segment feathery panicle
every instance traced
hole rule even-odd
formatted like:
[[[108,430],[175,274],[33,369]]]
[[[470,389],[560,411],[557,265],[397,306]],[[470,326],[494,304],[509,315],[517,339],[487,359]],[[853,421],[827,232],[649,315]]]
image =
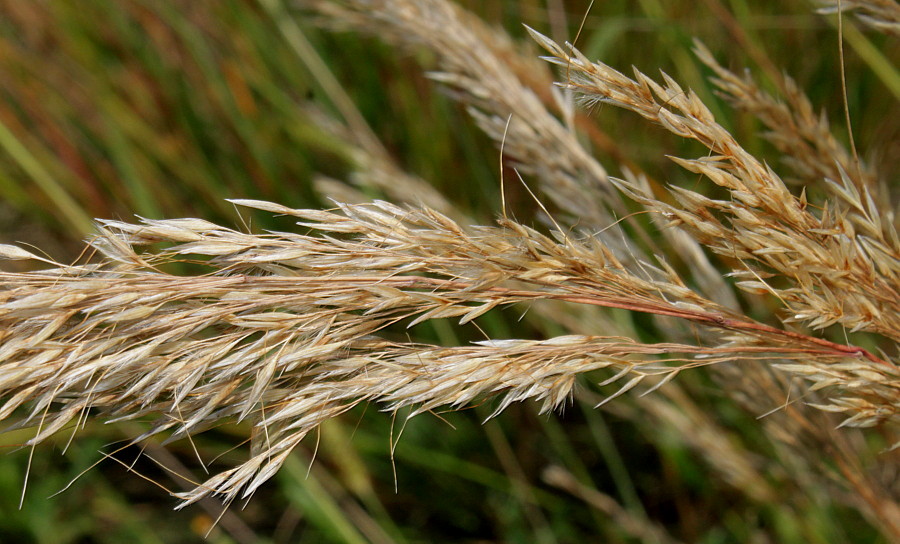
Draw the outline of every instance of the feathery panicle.
[[[669,220],[669,225],[687,229],[696,239],[720,255],[737,260],[741,264],[732,274],[741,280],[738,285],[748,292],[776,294],[793,316],[788,321],[803,322],[816,329],[838,323],[851,330],[872,332],[900,340],[900,293],[896,287],[900,272],[900,243],[894,230],[885,233],[879,216],[873,217],[845,174],[835,190],[844,192],[846,200],[856,204],[857,220],[852,222],[837,210],[824,208],[819,216],[813,214],[804,199],[793,196],[776,172],[744,150],[716,120],[693,92],[684,90],[665,73],[662,86],[636,70],[634,80],[599,62],[592,63],[576,50],[571,53],[535,31],[530,32],[553,56],[547,60],[565,67],[572,79],[562,85],[579,93],[589,102],[602,102],[628,109],[682,137],[700,142],[714,154],[700,159],[671,158],[685,169],[701,174],[730,192],[731,200],[716,200],[680,187],[670,188],[677,205],[660,202],[641,188],[624,180],[619,184],[623,191]],[[785,289],[766,281],[774,273],[792,283]]]
[[[835,495],[889,535],[900,535],[900,521],[889,463],[865,462],[876,439],[896,449],[895,431],[900,423],[900,245],[887,182],[875,171],[856,163],[796,84],[786,77],[780,100],[721,66],[699,41],[694,51],[716,76],[713,82],[731,105],[761,119],[781,158],[811,193],[795,191],[762,159],[741,146],[698,97],[663,72],[661,83],[635,70],[633,78],[529,29],[532,36],[566,72],[555,88],[548,65],[526,55],[506,35],[446,0],[309,0],[303,8],[328,26],[370,34],[405,50],[428,51],[437,68],[430,75],[472,118],[549,200],[544,231],[503,216],[485,227],[395,160],[374,136],[308,105],[303,115],[342,143],[333,145],[355,168],[350,185],[320,177],[318,187],[337,202],[330,210],[298,209],[262,200],[230,200],[235,205],[290,218],[300,227],[289,232],[243,232],[198,218],[99,221],[88,259],[68,266],[15,246],[0,245],[0,259],[38,262],[46,270],[0,273],[0,420],[35,428],[29,446],[90,420],[147,422],[132,444],[155,437],[174,441],[232,421],[250,426],[249,455],[180,496],[183,506],[215,494],[229,502],[250,495],[274,475],[311,431],[362,403],[411,415],[490,403],[492,418],[516,402],[532,400],[543,414],[573,400],[618,411],[646,428],[670,430],[749,504],[768,504],[790,485],[807,492],[836,487]],[[713,197],[672,184],[667,195],[630,163],[617,180],[591,155],[575,130],[588,118],[574,110],[573,93],[589,105],[610,103],[708,148],[708,157],[671,159],[715,185]],[[432,320],[452,319],[465,327],[495,309],[518,305],[541,317],[540,337],[496,338],[460,345],[415,341],[407,330]],[[760,420],[760,428],[776,453],[773,461],[738,439],[688,380],[673,380],[696,367],[706,367],[704,386]],[[645,516],[581,485],[571,473],[550,467],[544,480],[614,517],[631,536],[675,541]],[[843,4],[875,27],[894,32],[889,2],[848,2]],[[603,393],[576,387],[579,376],[589,373]],[[631,402],[608,402],[632,390],[644,393]],[[395,202],[365,202],[373,189]]]
[[[226,418],[251,418],[259,430],[251,459],[183,496],[189,502],[215,492],[230,500],[253,491],[272,474],[309,431],[362,401],[382,402],[389,411],[413,405],[416,413],[444,406],[461,407],[487,395],[502,395],[497,412],[516,400],[541,399],[545,411],[561,404],[570,393],[577,374],[609,366],[618,370],[607,382],[628,378],[619,395],[654,374],[670,378],[683,368],[732,360],[778,357],[783,368],[812,380],[815,388],[846,387],[846,395],[831,400],[824,409],[852,411],[848,424],[869,425],[898,417],[898,385],[893,365],[861,358],[865,352],[749,321],[699,296],[657,269],[655,278],[631,275],[609,250],[593,239],[558,241],[511,221],[467,231],[440,213],[379,202],[369,205],[340,205],[337,211],[297,210],[271,203],[245,200],[233,203],[300,218],[299,224],[319,231],[319,236],[284,233],[248,235],[198,219],[144,220],[141,225],[105,220],[92,246],[107,258],[104,265],[63,267],[33,274],[2,274],[3,366],[1,419],[26,403],[33,409],[22,423],[42,422],[32,443],[40,442],[92,408],[114,419],[158,416],[147,436],[169,429],[174,438],[198,431]],[[629,339],[567,336],[542,341],[497,339],[469,347],[439,347],[391,341],[390,335],[375,335],[396,323],[412,326],[425,320],[453,317],[465,323],[498,306],[544,299],[618,308],[684,319],[723,331],[720,345],[642,344]],[[209,275],[184,277],[161,272],[169,262],[185,261],[212,267]],[[133,247],[161,243],[171,246],[154,253],[135,253]],[[7,254],[21,259],[27,252],[8,249]]]
[[[741,77],[720,65],[709,50],[701,42],[695,42],[694,52],[702,62],[714,71],[717,77],[712,80],[732,106],[753,115],[765,124],[769,131],[765,135],[782,153],[786,161],[799,178],[798,182],[806,186],[819,184],[826,178],[833,180],[841,180],[841,170],[845,171],[858,189],[883,190],[879,187],[876,174],[865,165],[856,165],[847,149],[834,137],[831,126],[824,112],[817,115],[808,98],[790,77],[785,76],[782,86],[785,92],[784,101],[780,101],[759,87],[748,72]],[[829,157],[830,161],[822,160],[822,157]]]

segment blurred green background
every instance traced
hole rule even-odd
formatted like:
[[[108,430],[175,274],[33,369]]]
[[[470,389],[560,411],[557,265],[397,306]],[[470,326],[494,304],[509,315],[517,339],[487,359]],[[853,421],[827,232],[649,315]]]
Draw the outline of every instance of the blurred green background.
[[[300,4],[278,0],[2,1],[0,23],[0,242],[33,244],[62,262],[76,259],[94,218],[197,217],[239,226],[241,219],[225,198],[267,199],[297,208],[328,205],[310,183],[317,174],[344,180],[355,167],[346,145],[316,125],[310,107],[335,115],[334,97],[322,89],[325,76],[334,77],[399,165],[429,181],[467,214],[487,223],[499,212],[498,150],[424,73],[434,61],[426,51],[403,53],[375,39],[321,30]],[[245,504],[234,504],[210,531],[221,511],[213,501],[174,512],[177,501],[166,492],[186,485],[176,473],[204,479],[202,460],[212,472],[239,458],[248,430],[240,425],[220,427],[180,443],[116,450],[130,426],[89,424],[70,443],[71,429],[34,450],[17,447],[31,436],[30,428],[0,435],[0,542],[196,542],[209,531],[209,542],[654,542],[625,526],[628,519],[640,527],[663,526],[672,537],[687,542],[886,542],[864,518],[828,495],[807,498],[808,489],[782,489],[787,505],[751,500],[712,475],[704,460],[686,446],[675,430],[643,417],[634,398],[621,398],[602,411],[592,409],[596,379],[583,382],[585,392],[561,414],[538,416],[534,404],[517,405],[482,426],[491,409],[488,404],[461,412],[419,416],[408,422],[368,407],[329,423],[289,460],[281,473]],[[633,65],[653,76],[659,68],[698,92],[749,151],[765,157],[773,152],[753,118],[732,112],[714,94],[689,47],[698,36],[726,67],[750,67],[764,83],[774,70],[789,73],[835,121],[838,139],[846,140],[839,87],[837,34],[833,22],[814,13],[810,2],[685,1],[599,1],[589,14],[578,44],[582,51],[626,72]],[[848,29],[846,62],[850,113],[859,150],[882,172],[895,172],[900,154],[900,121],[886,122],[886,112],[896,112],[896,69],[883,60],[900,58],[898,41],[854,26]],[[663,155],[698,151],[629,114],[602,107],[593,117],[615,143],[597,156],[613,174],[620,174],[617,157],[625,157],[659,181],[691,180]],[[589,3],[583,1],[491,0],[460,3],[524,43],[523,22],[562,41],[573,37]],[[738,410],[700,371],[678,378],[736,445],[763,459],[775,455],[752,416]],[[514,310],[488,319],[488,332],[499,337],[540,334],[541,324],[518,323]],[[448,344],[461,342],[454,331],[439,324],[425,335]],[[252,228],[287,228],[273,219],[253,215]],[[521,196],[519,216],[526,218],[532,205]],[[19,503],[28,466],[28,488],[20,510]],[[318,58],[331,76],[312,63]]]

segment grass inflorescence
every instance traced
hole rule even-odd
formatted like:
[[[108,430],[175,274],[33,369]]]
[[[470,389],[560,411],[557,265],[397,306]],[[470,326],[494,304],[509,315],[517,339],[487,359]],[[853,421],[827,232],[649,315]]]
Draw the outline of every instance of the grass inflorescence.
[[[447,0],[303,1],[299,12],[276,1],[192,9],[124,3],[110,15],[119,31],[96,35],[95,20],[61,6],[17,7],[11,25],[54,20],[72,25],[62,37],[2,35],[16,78],[0,85],[12,105],[0,108],[0,144],[6,152],[0,177],[27,176],[36,190],[0,183],[11,215],[36,202],[56,216],[41,228],[83,229],[88,216],[138,212],[138,220],[98,219],[84,249],[65,241],[69,261],[21,244],[0,244],[0,257],[15,265],[0,273],[0,414],[32,456],[52,441],[77,450],[99,421],[116,424],[120,443],[101,454],[127,467],[123,452],[150,459],[165,471],[151,478],[186,505],[242,501],[274,485],[288,505],[271,538],[290,539],[299,518],[308,517],[306,538],[384,542],[442,538],[443,522],[460,538],[560,541],[599,535],[615,541],[854,541],[854,531],[887,541],[900,537],[896,460],[900,414],[900,246],[890,145],[868,155],[855,145],[877,145],[872,137],[846,138],[759,42],[747,4],[733,14],[716,0],[704,3],[765,75],[737,71],[712,43],[660,30],[661,40],[681,46],[667,58],[691,85],[664,71],[656,78],[591,54],[610,50],[598,6],[582,21],[548,7],[549,21],[514,29],[521,41]],[[872,42],[896,49],[897,3],[863,1],[805,8],[797,17],[808,25],[835,15],[878,78],[859,89],[889,103],[895,70]],[[380,118],[339,71],[380,81],[365,62],[340,64],[334,45],[366,51],[347,31],[386,43],[391,106],[449,131],[443,137],[414,125],[404,140],[389,113]],[[485,487],[517,506],[473,514],[478,502],[431,503],[458,480]],[[442,512],[434,524],[403,513],[406,466],[455,476],[428,491],[407,483],[418,516]],[[898,134],[897,116],[874,116],[846,97],[834,114],[879,135]],[[237,541],[260,536],[229,509],[220,526]],[[426,445],[445,421],[463,427],[452,448]],[[838,86],[836,31],[821,25],[836,47],[821,61]],[[410,65],[390,66],[398,50],[426,65],[426,79]],[[663,25],[662,7],[647,1],[640,21]],[[132,43],[145,37],[171,54],[152,58]],[[307,199],[283,185],[285,176],[306,178]],[[433,161],[435,184],[408,166]],[[490,202],[473,205],[454,187],[488,195]],[[478,464],[485,436],[497,467]],[[71,80],[86,85],[49,93],[47,85]],[[46,48],[44,73],[25,69]],[[632,430],[614,438],[606,418]],[[554,447],[525,446],[535,433]],[[119,67],[103,77],[92,72],[98,65]],[[513,410],[527,418],[518,426],[506,419]],[[214,23],[217,17],[238,31],[232,36]],[[691,509],[704,512],[706,527],[692,520]],[[375,421],[365,406],[392,414]],[[564,41],[570,28],[580,37],[577,46]],[[671,138],[661,150],[648,135]],[[666,161],[648,162],[648,148]],[[460,126],[470,118],[481,134]]]

